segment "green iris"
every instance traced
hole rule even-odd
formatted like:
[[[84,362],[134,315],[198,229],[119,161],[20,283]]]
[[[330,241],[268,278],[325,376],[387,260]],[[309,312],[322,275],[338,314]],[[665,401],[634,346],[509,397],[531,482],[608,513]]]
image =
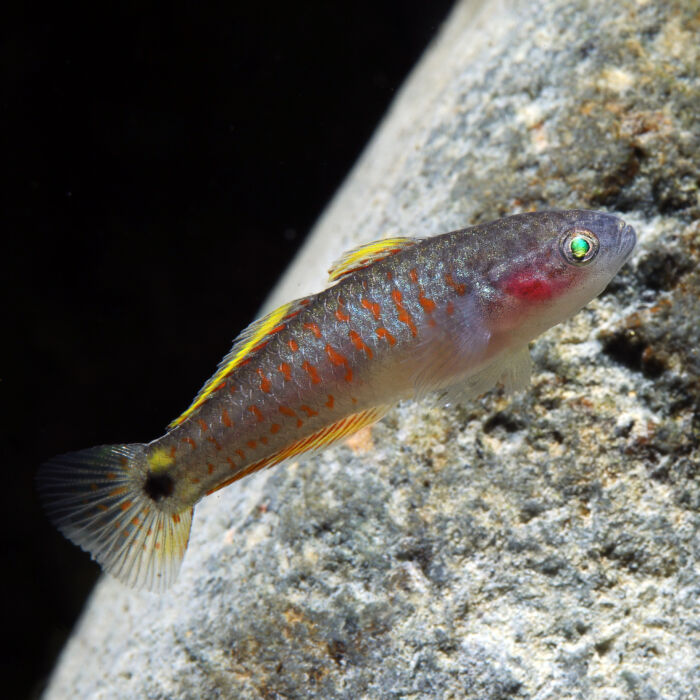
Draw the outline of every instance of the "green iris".
[[[584,259],[591,247],[589,242],[584,238],[579,236],[572,239],[570,243],[570,250],[573,257],[578,260]]]

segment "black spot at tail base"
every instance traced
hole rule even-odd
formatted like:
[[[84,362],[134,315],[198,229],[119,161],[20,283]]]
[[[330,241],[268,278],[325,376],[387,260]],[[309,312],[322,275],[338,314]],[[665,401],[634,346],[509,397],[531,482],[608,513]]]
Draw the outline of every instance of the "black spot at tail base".
[[[157,501],[173,494],[174,488],[174,480],[169,474],[157,474],[149,473],[144,486],[144,491],[152,500]]]

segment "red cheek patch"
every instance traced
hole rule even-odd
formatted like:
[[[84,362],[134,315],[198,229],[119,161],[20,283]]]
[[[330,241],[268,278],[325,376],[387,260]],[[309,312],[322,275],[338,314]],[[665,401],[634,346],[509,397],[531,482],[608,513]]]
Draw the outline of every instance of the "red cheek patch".
[[[534,302],[547,300],[552,298],[555,292],[554,286],[547,280],[540,278],[522,274],[517,274],[506,280],[503,288],[505,292],[521,300]]]

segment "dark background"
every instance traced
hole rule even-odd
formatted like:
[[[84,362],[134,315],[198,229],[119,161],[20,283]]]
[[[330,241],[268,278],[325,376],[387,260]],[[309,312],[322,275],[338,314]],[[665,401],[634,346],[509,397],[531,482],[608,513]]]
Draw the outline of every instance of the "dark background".
[[[349,3],[313,2],[221,3],[185,13],[130,1],[115,8],[73,13],[59,2],[51,10],[22,3],[18,12],[7,11],[0,28],[0,114],[3,343],[0,368],[2,488],[3,650],[3,697],[14,698],[38,694],[99,572],[87,556],[56,533],[38,508],[31,480],[38,464],[55,454],[103,443],[149,441],[186,407],[229,348],[232,338],[248,323],[362,150],[395,93],[448,12],[450,0],[356,1]]]

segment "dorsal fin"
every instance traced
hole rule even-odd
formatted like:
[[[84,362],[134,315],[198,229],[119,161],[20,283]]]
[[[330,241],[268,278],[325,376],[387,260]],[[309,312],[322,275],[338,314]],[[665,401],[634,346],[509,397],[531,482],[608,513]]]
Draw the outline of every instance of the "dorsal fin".
[[[404,249],[417,243],[419,239],[406,237],[392,237],[371,242],[345,252],[329,269],[329,282],[334,283],[346,276],[373,263],[397,253]]]
[[[308,298],[302,298],[283,305],[252,323],[242,331],[236,339],[232,348],[219,364],[215,373],[202,387],[189,407],[168,425],[168,430],[180,424],[205,401],[215,391],[222,386],[225,377],[248,360],[251,355],[261,349],[266,343],[266,339],[284,328],[288,320],[299,313],[303,307],[309,303]]]

